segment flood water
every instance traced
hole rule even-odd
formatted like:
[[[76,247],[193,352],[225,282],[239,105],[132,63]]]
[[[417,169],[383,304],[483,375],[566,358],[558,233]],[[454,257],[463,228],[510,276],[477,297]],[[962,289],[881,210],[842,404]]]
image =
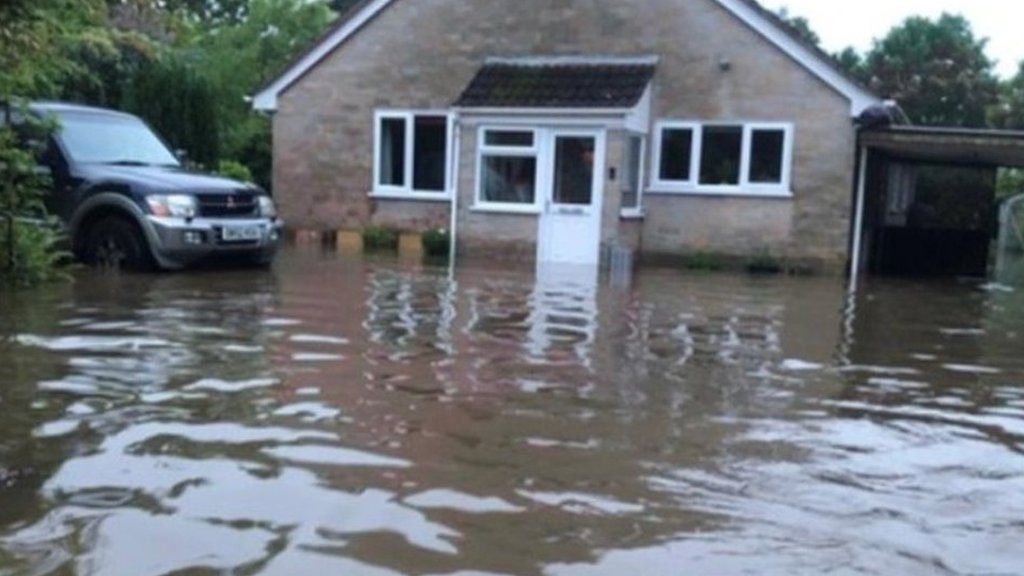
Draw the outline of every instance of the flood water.
[[[579,275],[467,266],[454,271],[384,260],[358,260],[308,249],[287,251],[271,271],[235,271],[123,277],[83,271],[74,284],[21,293],[0,292],[0,573],[129,575],[194,574],[356,575],[495,574],[519,575],[836,574],[1024,574],[1024,292],[968,283],[868,281],[853,299],[838,278],[767,278],[643,268],[627,287]]]

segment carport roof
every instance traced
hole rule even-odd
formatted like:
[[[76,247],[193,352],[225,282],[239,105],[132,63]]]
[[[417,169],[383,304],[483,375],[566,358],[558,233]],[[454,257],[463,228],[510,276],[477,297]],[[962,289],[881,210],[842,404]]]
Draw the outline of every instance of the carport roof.
[[[902,159],[927,162],[1024,168],[1024,132],[1017,131],[913,126],[890,126],[882,128],[868,129],[861,133],[861,145],[880,150]]]

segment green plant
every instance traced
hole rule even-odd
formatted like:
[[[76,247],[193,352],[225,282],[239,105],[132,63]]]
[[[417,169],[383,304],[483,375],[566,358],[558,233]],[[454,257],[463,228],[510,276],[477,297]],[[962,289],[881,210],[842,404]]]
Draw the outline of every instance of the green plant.
[[[749,260],[746,265],[746,270],[752,274],[779,274],[783,272],[784,268],[782,262],[778,259],[774,257],[766,250],[757,256]]]
[[[221,160],[218,164],[216,172],[220,175],[225,177],[243,182],[253,182],[252,174],[248,167],[241,163],[233,160]]]
[[[724,266],[720,258],[716,255],[704,252],[698,252],[684,258],[683,264],[686,269],[704,271],[716,271],[721,270]]]
[[[422,245],[427,256],[435,258],[448,257],[450,253],[451,245],[451,234],[445,229],[431,229],[422,234]]]
[[[375,225],[364,228],[362,233],[364,249],[368,251],[397,251],[399,242],[399,235],[398,231],[388,227]]]
[[[15,114],[10,103],[5,103],[2,110],[3,122],[0,126],[0,189],[0,271],[11,284],[29,286],[53,279],[61,275],[59,264],[65,255],[56,248],[61,237],[57,223],[47,215],[42,199],[47,192],[51,176],[39,168],[37,160],[49,134],[56,126],[53,122],[37,120],[23,109],[16,114],[20,118],[15,129]]]

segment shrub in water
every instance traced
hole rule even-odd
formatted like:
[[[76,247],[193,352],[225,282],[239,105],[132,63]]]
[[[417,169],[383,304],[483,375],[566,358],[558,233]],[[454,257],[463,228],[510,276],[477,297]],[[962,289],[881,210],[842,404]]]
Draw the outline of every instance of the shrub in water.
[[[746,268],[749,273],[756,274],[778,274],[783,272],[783,264],[776,258],[771,256],[769,252],[765,251],[758,256],[748,261]]]
[[[422,235],[422,242],[424,250],[427,256],[437,258],[450,256],[451,238],[449,232],[445,229],[433,229],[426,232]]]
[[[399,233],[394,229],[382,226],[369,226],[364,229],[362,234],[363,238],[364,249],[368,251],[382,251],[387,250],[394,251],[398,249],[399,239]]]
[[[717,271],[723,269],[723,264],[720,258],[712,254],[703,252],[699,252],[685,258],[684,265],[688,270],[709,271]]]

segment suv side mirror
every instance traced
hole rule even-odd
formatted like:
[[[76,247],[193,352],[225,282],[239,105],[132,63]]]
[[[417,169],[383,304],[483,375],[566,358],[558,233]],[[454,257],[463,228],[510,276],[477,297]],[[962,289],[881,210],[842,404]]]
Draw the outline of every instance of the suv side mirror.
[[[174,152],[175,157],[183,164],[187,162],[188,158],[188,152],[184,149],[176,149]]]

